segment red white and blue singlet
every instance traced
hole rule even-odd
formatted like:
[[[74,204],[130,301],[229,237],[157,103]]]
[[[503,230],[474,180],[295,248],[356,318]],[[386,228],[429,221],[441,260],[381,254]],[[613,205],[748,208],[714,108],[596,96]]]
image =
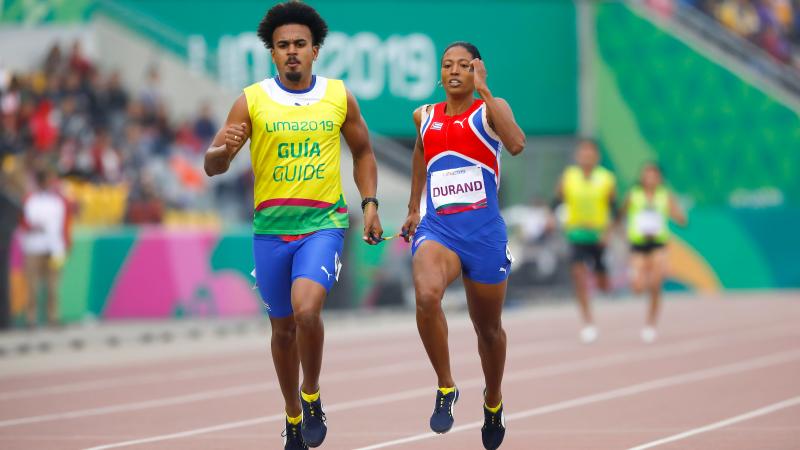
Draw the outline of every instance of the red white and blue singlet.
[[[450,116],[445,113],[446,102],[436,104],[428,111],[426,106],[422,112],[420,131],[427,171],[427,204],[426,212],[416,232],[412,248],[414,252],[425,239],[432,239],[457,253],[461,259],[465,275],[477,282],[496,283],[504,280],[510,269],[511,256],[507,249],[507,237],[505,224],[500,214],[498,196],[501,166],[502,142],[488,124],[485,103],[476,98],[468,110],[456,116]]]

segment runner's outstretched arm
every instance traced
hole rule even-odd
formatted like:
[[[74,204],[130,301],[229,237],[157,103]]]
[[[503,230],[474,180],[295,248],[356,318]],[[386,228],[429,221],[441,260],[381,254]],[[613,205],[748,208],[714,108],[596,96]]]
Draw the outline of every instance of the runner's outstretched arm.
[[[360,112],[359,104],[353,95],[348,89],[347,94],[347,114],[344,122],[341,127],[341,131],[351,151],[353,162],[353,176],[362,199],[375,198],[377,190],[377,163],[370,143],[368,130],[364,119]],[[368,243],[374,245],[383,234],[383,230],[377,213],[378,207],[376,203],[365,203],[364,210],[364,230],[363,239]]]
[[[245,95],[241,94],[232,106],[225,123],[218,131],[205,155],[204,168],[207,175],[212,176],[224,173],[228,170],[230,163],[251,135],[251,122]]]

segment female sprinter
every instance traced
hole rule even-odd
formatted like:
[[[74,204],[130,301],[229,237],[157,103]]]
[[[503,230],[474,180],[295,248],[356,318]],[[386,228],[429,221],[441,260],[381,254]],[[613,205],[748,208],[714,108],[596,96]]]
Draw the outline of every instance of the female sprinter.
[[[498,449],[505,434],[501,389],[506,353],[506,336],[501,323],[501,314],[511,260],[508,250],[505,224],[499,212],[498,193],[501,153],[503,146],[514,156],[525,148],[525,135],[516,122],[507,101],[493,96],[487,85],[487,73],[478,49],[470,43],[456,42],[447,47],[441,61],[441,82],[446,94],[445,102],[420,107],[412,114],[418,133],[413,155],[411,191],[408,216],[402,228],[412,246],[418,331],[438,379],[435,408],[430,420],[431,429],[439,434],[449,431],[453,424],[453,406],[460,397],[450,369],[447,324],[441,305],[445,289],[462,273],[469,311],[478,339],[478,349],[485,378],[483,444],[486,449]],[[420,220],[420,197],[427,184],[427,214]]]
[[[657,338],[656,327],[659,311],[662,287],[666,269],[666,245],[670,236],[668,222],[670,218],[681,226],[686,226],[686,216],[673,195],[663,183],[661,169],[654,163],[648,163],[643,167],[640,177],[640,183],[632,188],[623,205],[622,216],[627,218],[627,232],[631,250],[630,262],[632,275],[631,285],[634,293],[649,292],[650,304],[645,326],[641,332],[641,339],[648,344]]]

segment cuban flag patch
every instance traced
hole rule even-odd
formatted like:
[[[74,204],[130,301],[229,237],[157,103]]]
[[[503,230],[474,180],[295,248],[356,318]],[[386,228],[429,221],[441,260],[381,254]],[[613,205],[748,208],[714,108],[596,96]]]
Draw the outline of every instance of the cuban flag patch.
[[[443,126],[443,122],[433,122],[431,126],[431,129],[434,130],[441,130]]]

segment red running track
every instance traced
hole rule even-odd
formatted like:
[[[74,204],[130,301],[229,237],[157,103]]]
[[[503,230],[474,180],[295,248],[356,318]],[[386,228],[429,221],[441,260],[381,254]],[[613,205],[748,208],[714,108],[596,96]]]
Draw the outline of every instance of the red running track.
[[[800,449],[800,304],[795,293],[731,295],[712,300],[688,298],[667,303],[658,341],[648,346],[637,339],[645,306],[636,302],[601,303],[596,306],[601,339],[589,346],[578,343],[576,311],[566,306],[507,309],[504,318],[510,346],[504,388],[508,432],[502,449]],[[95,365],[81,361],[23,375],[0,376],[0,449],[277,449],[282,447],[282,403],[264,337],[262,349],[248,344],[197,352],[198,342],[175,342],[156,356],[119,348],[113,364]],[[452,370],[463,395],[455,409],[456,425],[446,436],[428,433],[427,420],[433,407],[435,379],[417,335],[412,314],[399,314],[390,327],[366,317],[356,327],[329,327],[321,385],[330,430],[324,449],[480,449],[482,378],[474,334],[464,313],[450,313]]]

